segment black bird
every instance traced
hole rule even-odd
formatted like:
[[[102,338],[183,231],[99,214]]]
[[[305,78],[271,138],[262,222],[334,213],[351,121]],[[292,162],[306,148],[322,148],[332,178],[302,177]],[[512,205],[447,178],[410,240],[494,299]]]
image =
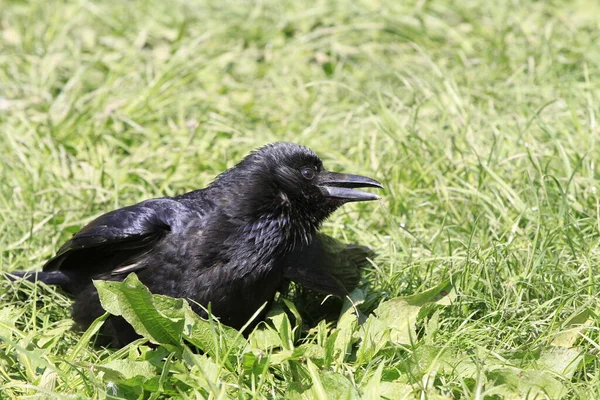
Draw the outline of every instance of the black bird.
[[[194,311],[206,317],[203,307],[210,305],[212,312],[224,323],[239,330],[264,303],[269,303],[288,279],[319,292],[343,296],[357,284],[360,276],[359,268],[367,262],[368,248],[344,244],[317,232],[321,224],[332,212],[345,203],[379,199],[376,195],[354,189],[362,187],[383,188],[380,183],[368,177],[330,172],[324,169],[320,158],[308,148],[290,143],[274,143],[255,150],[234,167],[220,174],[208,187],[178,196],[152,199],[106,213],[85,226],[60,248],[57,254],[44,265],[43,272],[12,272],[16,276],[60,286],[75,297],[72,315],[79,328],[84,329],[103,313],[92,279],[120,281],[133,272],[154,293],[189,299]],[[117,346],[125,345],[137,337],[132,328],[120,317],[112,316],[106,321],[102,331]]]

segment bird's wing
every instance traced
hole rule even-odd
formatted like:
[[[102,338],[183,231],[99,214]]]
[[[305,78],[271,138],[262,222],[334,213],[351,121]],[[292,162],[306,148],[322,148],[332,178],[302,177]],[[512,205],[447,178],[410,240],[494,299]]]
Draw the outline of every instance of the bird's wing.
[[[344,244],[326,235],[318,233],[309,246],[294,251],[287,255],[284,261],[284,271],[285,277],[307,288],[321,293],[339,296],[344,296],[351,292],[359,283],[362,268],[368,265],[368,258],[372,258],[374,254],[368,247]]]
[[[142,263],[137,262],[142,255],[150,251],[154,245],[166,235],[181,228],[189,218],[193,218],[193,212],[177,201],[165,198],[149,200],[109,212],[97,218],[83,228],[61,247],[55,257],[49,260],[44,267],[44,271],[63,270],[77,270],[82,273],[92,275],[110,272],[116,274],[131,272],[144,267]]]

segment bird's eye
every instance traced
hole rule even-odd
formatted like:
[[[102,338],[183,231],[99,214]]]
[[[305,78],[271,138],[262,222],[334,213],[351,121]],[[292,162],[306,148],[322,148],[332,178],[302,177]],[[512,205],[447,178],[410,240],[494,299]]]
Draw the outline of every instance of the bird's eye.
[[[313,179],[315,175],[315,171],[314,169],[309,167],[304,167],[306,168],[302,168],[301,171],[300,171],[303,177],[308,180],[312,180]]]

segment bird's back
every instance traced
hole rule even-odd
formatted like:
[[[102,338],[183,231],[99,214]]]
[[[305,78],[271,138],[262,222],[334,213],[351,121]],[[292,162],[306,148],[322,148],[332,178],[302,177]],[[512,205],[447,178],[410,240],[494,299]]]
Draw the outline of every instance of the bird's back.
[[[147,268],[151,259],[148,255],[156,249],[169,236],[183,232],[193,226],[200,227],[211,212],[212,206],[211,202],[201,201],[202,192],[197,190],[193,197],[180,196],[176,198],[159,198],[149,200],[108,212],[95,219],[78,232],[60,248],[56,255],[44,265],[43,271],[61,271],[79,277],[79,281],[88,281],[92,278],[107,278],[114,277]],[[66,287],[67,291],[75,292],[79,289]],[[192,201],[195,197],[199,201]]]

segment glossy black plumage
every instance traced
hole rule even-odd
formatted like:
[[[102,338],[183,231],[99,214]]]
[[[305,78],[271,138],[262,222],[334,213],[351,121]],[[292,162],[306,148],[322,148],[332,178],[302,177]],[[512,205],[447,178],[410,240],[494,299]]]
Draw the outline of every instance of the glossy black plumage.
[[[73,236],[44,267],[42,272],[28,277],[61,286],[74,295],[73,317],[80,328],[85,328],[103,312],[92,279],[121,280],[133,272],[154,293],[189,299],[194,310],[204,316],[203,306],[210,304],[212,312],[224,323],[236,328],[242,327],[260,306],[273,300],[274,295],[288,279],[317,291],[341,296],[356,286],[369,252],[363,247],[342,244],[317,232],[322,222],[338,207],[349,201],[374,200],[377,196],[353,189],[359,187],[382,187],[378,182],[365,177],[332,173],[324,170],[320,159],[310,149],[290,143],[275,143],[256,150],[237,165],[221,174],[206,188],[174,197],[153,199],[112,211],[97,218]],[[114,345],[124,345],[135,338],[135,334],[121,317],[112,317],[104,324],[103,333],[111,338]],[[21,277],[27,273],[14,273]]]

